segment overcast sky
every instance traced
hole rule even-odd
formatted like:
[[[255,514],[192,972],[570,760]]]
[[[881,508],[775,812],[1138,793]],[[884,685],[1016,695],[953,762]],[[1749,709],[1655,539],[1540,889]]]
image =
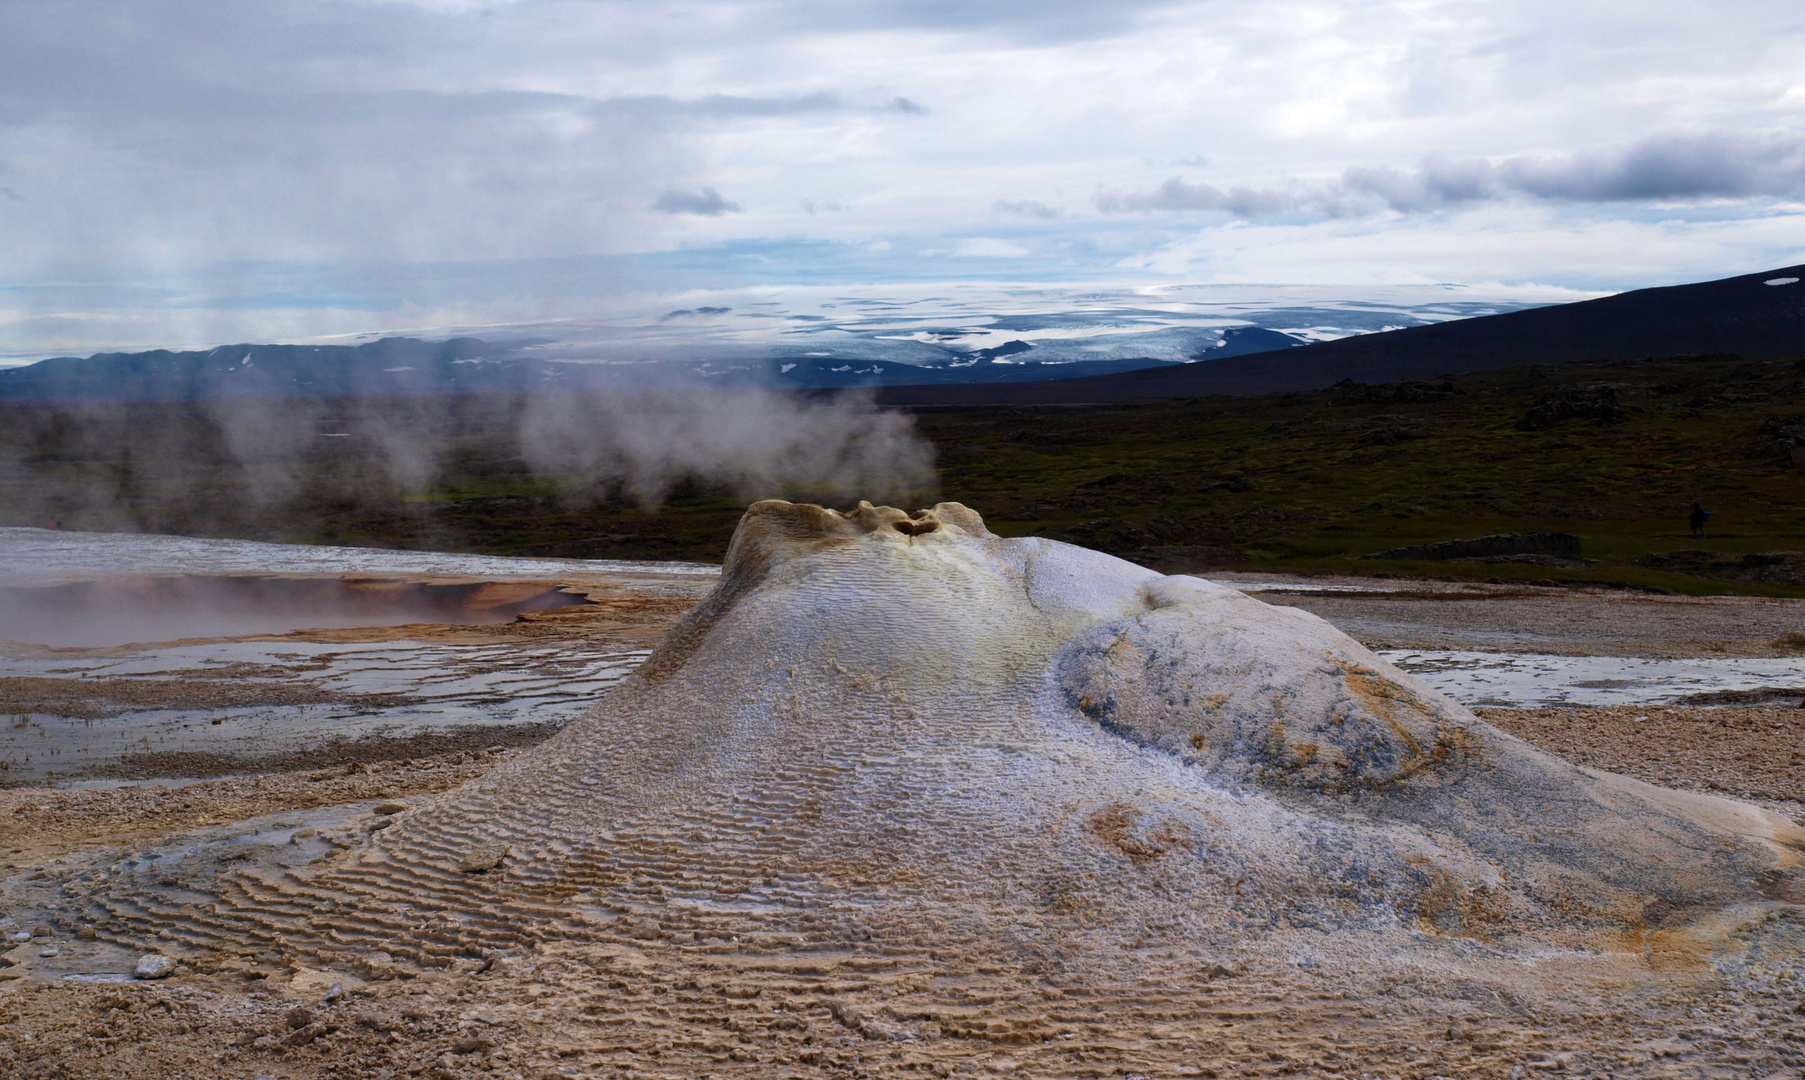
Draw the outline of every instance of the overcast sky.
[[[1131,0],[788,0],[421,2],[0,0],[0,353],[21,360],[60,352],[583,317],[631,297],[690,298],[747,286],[947,282],[1407,284],[1433,282],[1610,290],[1749,272],[1805,260],[1805,6],[1794,0],[1611,3],[1268,0],[1166,3]]]

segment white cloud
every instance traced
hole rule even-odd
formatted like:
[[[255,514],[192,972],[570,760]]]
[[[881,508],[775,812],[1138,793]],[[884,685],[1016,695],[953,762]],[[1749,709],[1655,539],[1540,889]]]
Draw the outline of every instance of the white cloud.
[[[186,0],[96,3],[0,6],[0,298],[8,349],[54,351],[63,339],[137,346],[151,333],[243,338],[414,326],[455,313],[480,321],[581,304],[575,285],[515,286],[525,260],[539,283],[558,280],[549,260],[583,260],[590,300],[623,288],[679,290],[735,278],[923,280],[922,251],[1016,261],[1009,272],[1060,280],[1087,273],[1211,276],[1233,262],[1339,280],[1489,279],[1506,263],[1523,279],[1605,288],[1796,263],[1805,103],[1797,75],[1805,28],[1790,0],[1712,6],[1443,0],[1125,0],[1121,3],[771,0],[420,0],[414,3]],[[1574,251],[1578,229],[1627,246],[1605,259]],[[1265,258],[1244,246],[1253,237],[1317,258]],[[840,262],[791,257],[803,244]],[[949,259],[947,276],[981,271]]]
[[[1050,220],[1062,217],[1062,211],[1037,200],[1008,200],[998,199],[991,205],[996,212]]]
[[[1009,258],[1025,257],[1030,254],[1029,249],[1001,239],[982,237],[960,239],[954,246],[950,254],[956,257]]]
[[[1672,201],[1751,198],[1805,199],[1805,137],[1791,134],[1748,134],[1736,132],[1664,133],[1625,147],[1589,149],[1575,154],[1513,157],[1494,163],[1482,160],[1452,161],[1432,159],[1414,170],[1352,169],[1342,179],[1348,189],[1377,195],[1393,208],[1408,211],[1519,195],[1557,201],[1591,202]]]
[[[1351,216],[1384,208],[1409,213],[1515,198],[1594,203],[1666,203],[1758,198],[1805,200],[1805,138],[1789,134],[1752,135],[1728,132],[1662,134],[1625,147],[1600,148],[1569,155],[1511,157],[1503,160],[1430,158],[1412,170],[1389,167],[1348,169],[1337,181],[1263,189],[1236,187],[1227,190],[1174,177],[1151,190],[1136,192],[1099,191],[1092,200],[1103,213],[1218,212],[1241,218],[1263,218],[1303,212],[1325,217]]]
[[[698,192],[668,190],[659,195],[652,203],[650,208],[655,211],[668,214],[690,214],[708,217],[717,217],[725,213],[740,213],[744,208],[738,203],[724,199],[713,187],[704,187]]]

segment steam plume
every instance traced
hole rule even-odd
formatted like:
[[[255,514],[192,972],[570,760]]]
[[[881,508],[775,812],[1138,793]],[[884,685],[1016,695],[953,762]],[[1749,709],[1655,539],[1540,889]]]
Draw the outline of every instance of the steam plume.
[[[784,497],[843,502],[859,497],[890,501],[929,499],[936,491],[932,446],[916,433],[907,415],[877,409],[869,396],[800,397],[776,391],[686,387],[604,395],[487,395],[335,400],[227,401],[7,406],[0,420],[0,472],[8,481],[0,495],[0,523],[121,531],[240,531],[252,519],[293,528],[295,513],[412,506],[461,494],[443,485],[476,483],[483,492],[554,490],[566,503],[621,502],[655,510],[680,487],[744,499]]]

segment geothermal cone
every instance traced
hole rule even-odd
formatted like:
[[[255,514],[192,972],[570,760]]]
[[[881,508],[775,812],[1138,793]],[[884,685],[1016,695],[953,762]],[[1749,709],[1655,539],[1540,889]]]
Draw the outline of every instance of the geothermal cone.
[[[174,889],[168,869],[119,868],[90,898],[130,933],[174,932],[172,947],[198,959],[265,942],[371,978],[554,941],[661,942],[704,958],[860,954],[1043,978],[1078,972],[1097,995],[1141,993],[1157,972],[1205,970],[1285,934],[1349,961],[1463,942],[1518,956],[1549,949],[1693,948],[1805,896],[1797,868],[1805,835],[1788,821],[1747,805],[1666,790],[1568,764],[1490,727],[1316,618],[1196,578],[1163,576],[1103,554],[1046,540],[996,538],[975,513],[953,502],[912,513],[864,504],[853,513],[770,500],[752,505],[735,535],[719,586],[631,677],[552,741],[310,864],[197,867]]]

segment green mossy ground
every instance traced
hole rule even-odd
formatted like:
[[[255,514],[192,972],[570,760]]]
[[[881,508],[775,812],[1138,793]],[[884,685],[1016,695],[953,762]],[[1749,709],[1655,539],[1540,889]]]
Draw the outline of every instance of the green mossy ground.
[[[943,410],[920,414],[918,429],[939,448],[940,497],[973,505],[997,533],[1065,538],[1173,571],[1211,568],[1609,584],[1681,592],[1805,596],[1805,562],[1751,574],[1741,563],[1747,553],[1805,551],[1805,474],[1775,430],[1805,411],[1805,362],[1717,356],[1517,368],[1440,380],[1249,397],[1181,400],[1134,406]],[[595,478],[533,475],[503,429],[531,404],[516,399],[506,409],[475,402],[434,418],[423,435],[453,448],[426,494],[400,495],[360,437],[269,446],[256,433],[286,430],[282,422],[220,424],[219,406],[7,407],[0,414],[0,523],[232,536],[281,541],[563,556],[719,560],[744,503],[739,496],[685,480],[656,511],[641,509]],[[1372,561],[1357,557],[1409,544],[1539,530],[1580,535],[1587,564]],[[1690,536],[1685,518],[1695,500],[1714,512],[1705,542]],[[308,431],[340,422],[312,402]],[[1648,555],[1693,549],[1714,553],[1653,563]],[[419,407],[397,403],[393,423],[404,428]],[[303,406],[259,405],[268,415]],[[769,492],[805,500],[817,492]]]

